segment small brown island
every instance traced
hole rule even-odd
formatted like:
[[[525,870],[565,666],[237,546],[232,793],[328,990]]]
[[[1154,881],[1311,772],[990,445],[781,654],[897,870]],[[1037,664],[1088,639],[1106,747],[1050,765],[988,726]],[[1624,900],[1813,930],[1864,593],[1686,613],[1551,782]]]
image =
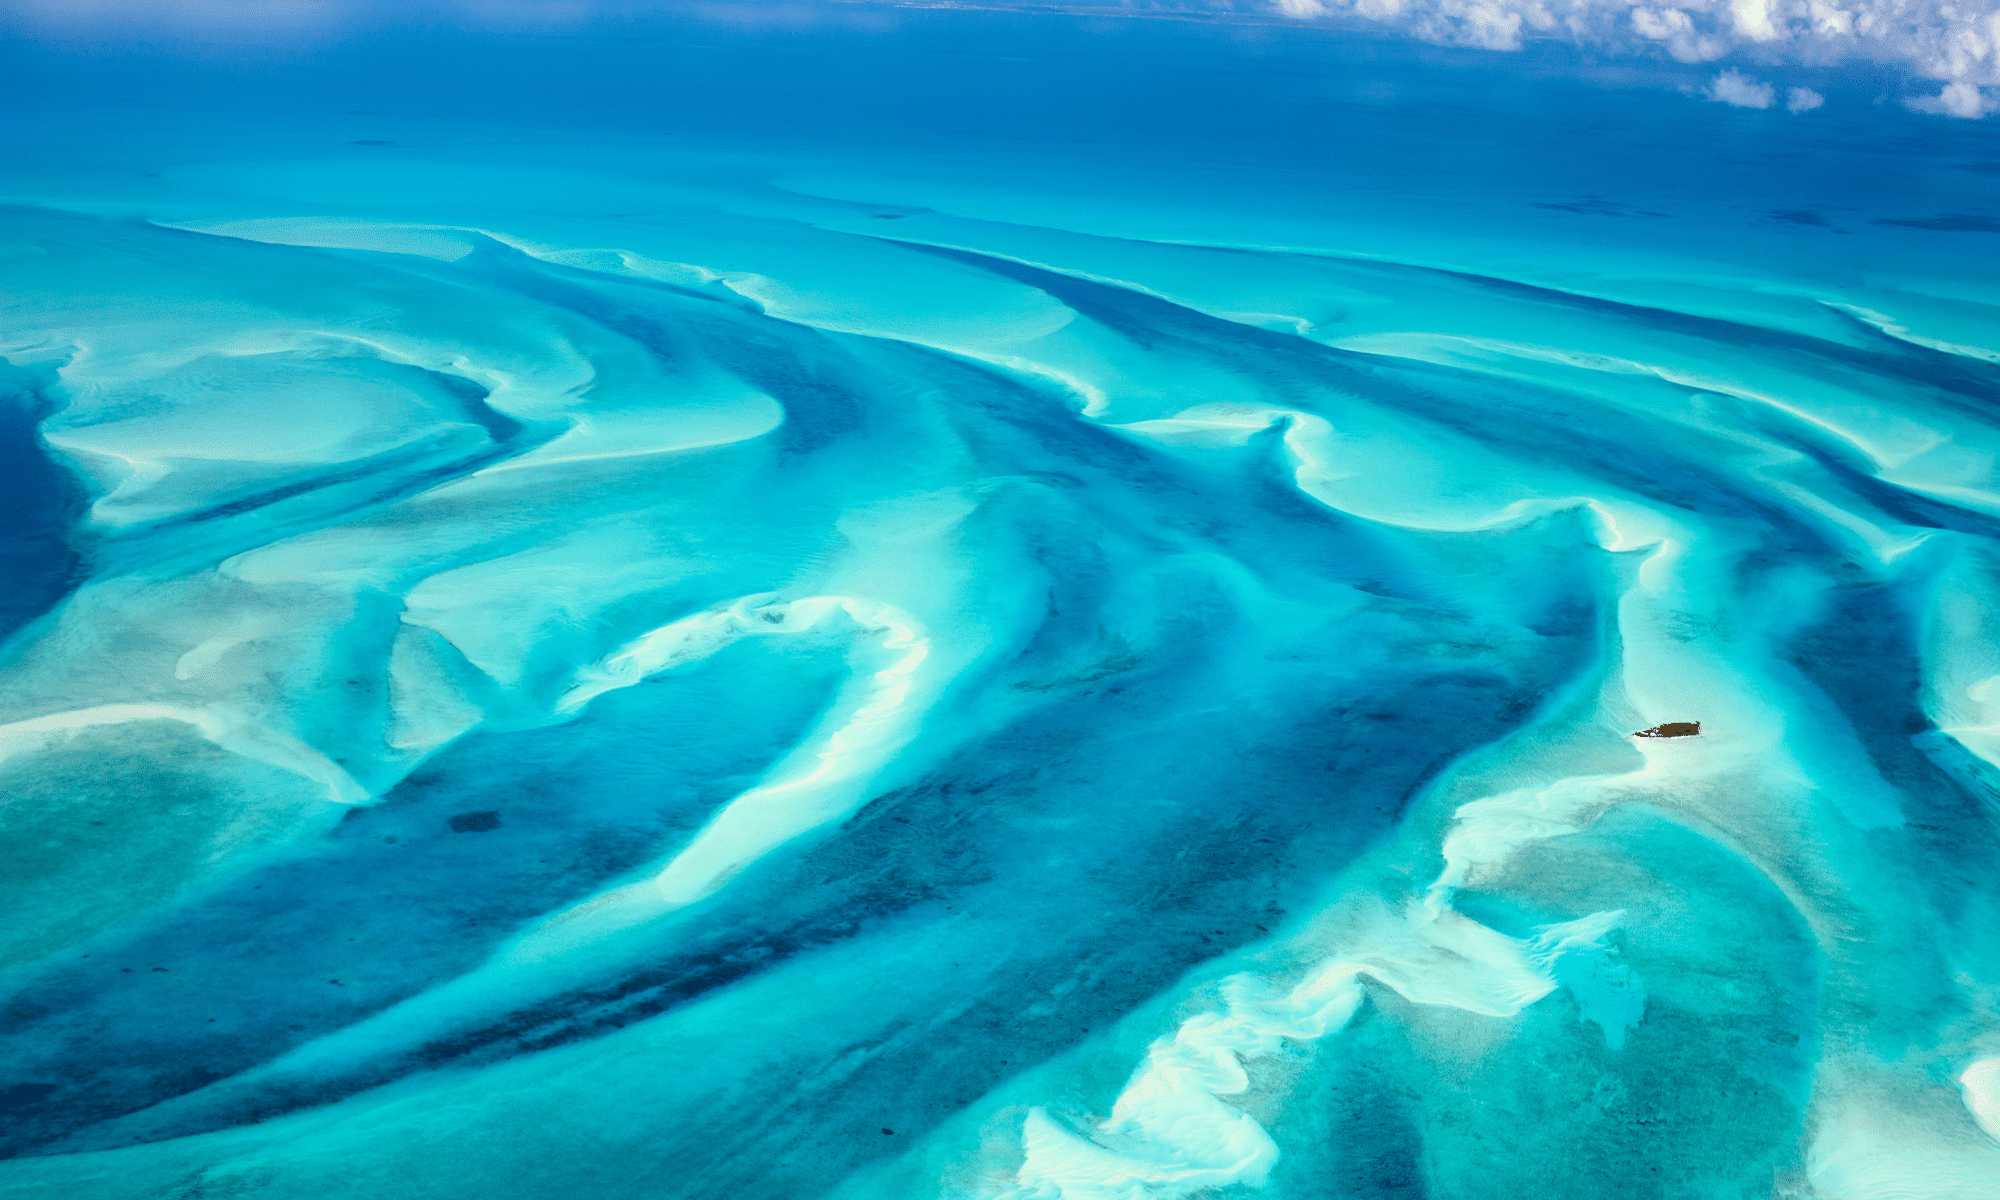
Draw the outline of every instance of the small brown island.
[[[1669,738],[1690,737],[1699,735],[1701,730],[1700,722],[1670,722],[1636,732],[1632,736],[1647,738]]]

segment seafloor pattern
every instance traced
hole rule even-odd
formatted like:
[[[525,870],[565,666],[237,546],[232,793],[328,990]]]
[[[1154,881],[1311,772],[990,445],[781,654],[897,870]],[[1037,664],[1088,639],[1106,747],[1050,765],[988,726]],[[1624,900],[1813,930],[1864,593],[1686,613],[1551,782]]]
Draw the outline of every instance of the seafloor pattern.
[[[1191,166],[1187,194],[928,191],[855,150],[840,173],[689,148],[453,146],[390,154],[354,120],[337,154],[184,140],[126,179],[68,159],[12,168],[0,231],[9,635],[0,683],[5,893],[0,1193],[55,1197],[872,1197],[1992,1197],[2000,1185],[2000,808],[2000,327],[1979,218],[1945,206],[1788,209],[1735,226],[1669,196],[1544,194],[1488,242],[1345,216],[1309,235]],[[1723,230],[1651,257],[1584,229]]]

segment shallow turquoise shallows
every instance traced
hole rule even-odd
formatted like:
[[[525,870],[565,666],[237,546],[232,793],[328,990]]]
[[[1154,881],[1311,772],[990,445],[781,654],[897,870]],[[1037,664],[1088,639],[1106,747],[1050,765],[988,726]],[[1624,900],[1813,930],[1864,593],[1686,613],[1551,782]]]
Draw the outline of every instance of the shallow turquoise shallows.
[[[1864,69],[1801,76],[1826,103],[1803,113],[1717,104],[1652,73],[1561,56],[1424,49],[1310,27],[813,4],[390,19],[233,35],[210,26],[0,34],[0,1197],[95,1200],[2000,1200],[2000,130],[1906,110]]]

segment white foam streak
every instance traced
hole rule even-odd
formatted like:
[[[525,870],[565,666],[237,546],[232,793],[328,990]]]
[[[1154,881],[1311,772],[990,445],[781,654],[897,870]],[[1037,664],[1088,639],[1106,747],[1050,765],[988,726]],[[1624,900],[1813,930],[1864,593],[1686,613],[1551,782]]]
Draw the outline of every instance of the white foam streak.
[[[2000,1057],[1974,1062],[1960,1074],[1959,1079],[1965,1104],[1977,1125],[1988,1135],[1996,1140],[2000,1140]]]
[[[1315,1041],[1345,1028],[1366,996],[1362,980],[1370,978],[1416,1004],[1450,1007],[1494,1018],[1511,1016],[1556,990],[1557,962],[1567,955],[1602,955],[1624,914],[1613,910],[1539,928],[1528,940],[1509,937],[1450,909],[1447,898],[1472,865],[1495,865],[1528,841],[1574,832],[1603,800],[1604,779],[1566,779],[1539,791],[1514,793],[1463,806],[1445,843],[1446,867],[1421,900],[1399,913],[1382,913],[1354,936],[1344,952],[1323,963],[1287,993],[1273,996],[1266,980],[1248,973],[1229,976],[1219,986],[1220,1007],[1186,1018],[1173,1033],[1154,1042],[1104,1120],[1083,1132],[1066,1129],[1042,1107],[1028,1112],[1022,1133],[1023,1164],[1001,1200],[1169,1200],[1228,1185],[1263,1186],[1280,1154],[1276,1142],[1249,1113],[1226,1100],[1253,1088],[1252,1065],[1275,1054],[1286,1041]]]
[[[867,676],[823,724],[838,722],[776,768],[766,782],[731,799],[681,851],[651,877],[613,890],[551,919],[516,943],[511,956],[530,959],[561,951],[698,901],[716,890],[742,867],[810,830],[849,816],[869,796],[865,785],[916,733],[923,706],[912,702],[932,648],[916,619],[895,606],[840,596],[818,596],[787,602],[763,593],[651,630],[580,673],[557,710],[572,713],[598,695],[711,656],[742,638],[804,633],[839,615],[898,658]]]
[[[1491,452],[1469,444],[1452,444],[1441,450],[1416,436],[1391,415],[1365,412],[1360,404],[1351,404],[1343,415],[1345,429],[1318,415],[1292,409],[1211,403],[1186,409],[1172,416],[1111,426],[1152,440],[1195,448],[1242,446],[1256,433],[1284,421],[1283,445],[1294,462],[1294,477],[1301,491],[1329,507],[1384,524],[1437,531],[1466,532],[1507,528],[1558,512],[1581,508],[1589,514],[1601,548],[1615,552],[1655,548],[1641,569],[1641,583],[1650,588],[1665,588],[1691,532],[1663,513],[1622,498],[1570,494],[1518,495],[1533,489],[1532,476],[1520,470],[1483,472],[1479,467]],[[1413,487],[1407,469],[1421,463],[1434,472],[1437,461],[1470,462],[1475,467],[1452,476],[1450,489]]]
[[[1023,1164],[1003,1200],[1166,1200],[1228,1185],[1263,1186],[1280,1155],[1276,1142],[1248,1112],[1225,1099],[1251,1091],[1253,1065],[1279,1051],[1286,1041],[1315,1041],[1345,1028],[1365,998],[1362,978],[1372,978],[1414,1003],[1452,1007],[1490,1017],[1509,1017],[1555,990],[1554,965],[1565,954],[1600,953],[1624,914],[1612,911],[1542,928],[1529,940],[1510,938],[1450,910],[1415,905],[1399,917],[1386,915],[1346,954],[1324,964],[1288,992],[1273,997],[1265,981],[1252,974],[1233,975],[1220,983],[1220,1007],[1188,1018],[1171,1035],[1156,1041],[1115,1102],[1109,1117],[1082,1133],[1066,1129],[1043,1107],[1029,1111],[1023,1129]]]
[[[1960,564],[1941,577],[1935,589],[1932,621],[1925,653],[1925,712],[1941,731],[1988,764],[2000,765],[2000,653],[1994,650],[1999,633],[1990,604],[1984,602],[1994,582],[1989,573],[1975,566]]]
[[[1442,911],[1452,891],[1463,886],[1472,873],[1499,865],[1530,841],[1560,836],[1580,830],[1596,812],[1610,804],[1610,786],[1630,780],[1631,776],[1567,778],[1545,788],[1516,791],[1465,804],[1456,812],[1457,821],[1442,844],[1445,867],[1427,891],[1425,903],[1433,911]]]
[[[1285,1039],[1315,1039],[1346,1026],[1364,997],[1355,969],[1345,965],[1322,973],[1279,998],[1261,994],[1261,982],[1244,974],[1223,981],[1221,1011],[1196,1015],[1153,1046],[1106,1119],[1085,1136],[1065,1129],[1042,1108],[1029,1111],[1023,1129],[1024,1162],[1010,1196],[1024,1200],[1138,1200],[1145,1197],[1175,1197],[1229,1184],[1263,1185],[1278,1157],[1278,1147],[1253,1117],[1221,1098],[1243,1094],[1252,1082],[1244,1063],[1274,1052]]]
[[[324,787],[328,800],[348,805],[367,802],[371,795],[343,769],[325,755],[296,738],[260,725],[225,703],[192,708],[160,704],[123,703],[102,705],[26,719],[0,726],[0,760],[41,750],[69,733],[88,728],[151,720],[170,720],[188,724],[208,740],[234,754],[297,774]]]

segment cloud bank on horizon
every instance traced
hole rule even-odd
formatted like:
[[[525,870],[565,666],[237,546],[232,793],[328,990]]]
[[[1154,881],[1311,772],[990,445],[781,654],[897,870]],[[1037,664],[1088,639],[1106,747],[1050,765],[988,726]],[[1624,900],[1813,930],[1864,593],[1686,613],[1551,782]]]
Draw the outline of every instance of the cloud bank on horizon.
[[[1270,11],[1296,20],[1370,26],[1432,43],[1515,52],[1532,40],[1556,41],[1619,57],[1664,57],[1692,65],[1735,56],[1758,63],[1824,67],[1855,60],[1893,65],[1942,88],[1904,101],[1914,110],[1974,119],[2000,109],[2000,0],[1657,0],[1635,3],[1630,0],[1169,0],[1118,7],[1243,13]],[[1819,107],[1825,99],[1810,88],[1783,89],[1726,69],[1703,90],[1707,98],[1742,107],[1767,108],[1781,102],[1794,113]]]
[[[566,24],[675,10],[720,20],[811,24],[837,10],[876,6],[1064,9],[1077,12],[1220,16],[1363,28],[1437,44],[1507,52],[1534,42],[1561,42],[1611,57],[1702,64],[1730,58],[1758,66],[1824,68],[1852,62],[1883,64],[1908,72],[1914,86],[1903,102],[1916,111],[1975,119],[2000,109],[2000,0],[1225,0],[1074,0],[1054,5],[1025,0],[444,0],[414,12],[419,19],[470,22],[489,26]],[[0,38],[11,29],[64,27],[114,31],[171,23],[283,35],[380,18],[411,19],[411,8],[370,0],[0,0]],[[1726,69],[1700,90],[1709,99],[1742,107],[1767,108],[1781,103],[1795,114],[1819,107],[1824,98],[1809,88],[1776,86]]]

